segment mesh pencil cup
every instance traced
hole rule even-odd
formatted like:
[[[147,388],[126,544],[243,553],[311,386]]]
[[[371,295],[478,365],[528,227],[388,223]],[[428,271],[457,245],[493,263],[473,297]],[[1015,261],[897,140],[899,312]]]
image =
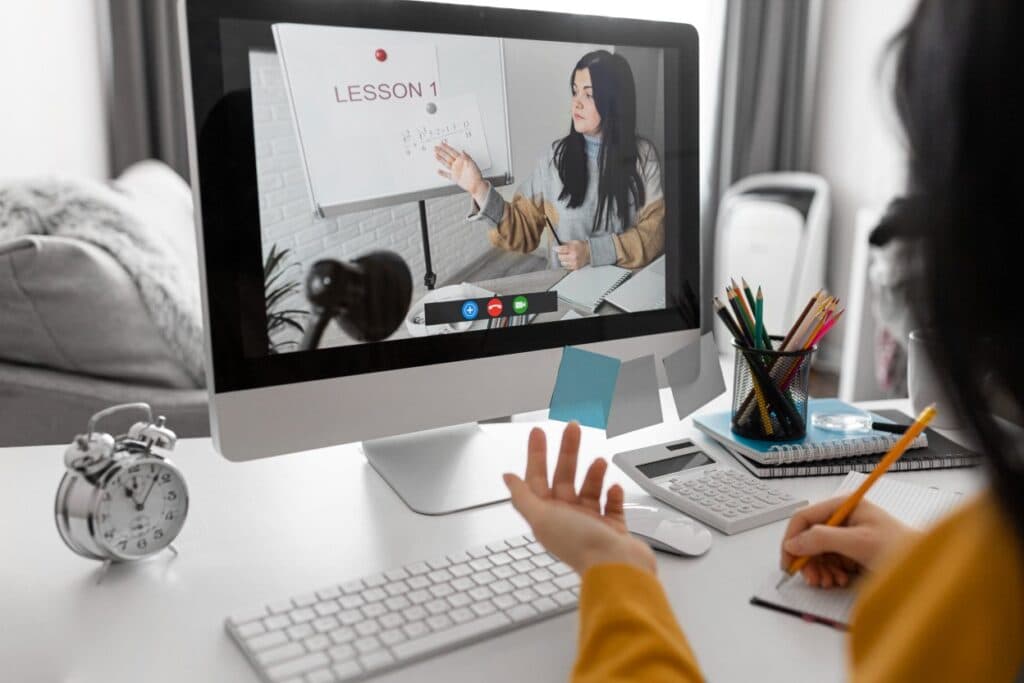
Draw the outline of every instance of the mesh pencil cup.
[[[733,432],[745,438],[767,441],[788,441],[802,439],[806,434],[809,374],[816,345],[808,349],[785,352],[753,349],[734,341],[735,361],[731,427]],[[773,337],[773,344],[780,347],[782,339]]]

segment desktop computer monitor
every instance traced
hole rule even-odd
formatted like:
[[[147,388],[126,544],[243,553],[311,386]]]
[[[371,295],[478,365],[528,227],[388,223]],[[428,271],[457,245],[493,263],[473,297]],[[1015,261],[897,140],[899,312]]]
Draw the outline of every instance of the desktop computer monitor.
[[[421,512],[443,512],[503,498],[500,471],[521,468],[526,444],[488,444],[474,422],[545,408],[549,403],[563,347],[573,345],[625,359],[655,354],[661,386],[667,383],[662,358],[685,347],[692,356],[686,390],[690,406],[705,402],[721,383],[719,364],[701,328],[700,253],[698,170],[698,37],[693,27],[681,24],[416,2],[361,0],[180,0],[183,68],[203,286],[211,424],[215,447],[228,459],[239,461],[361,440],[368,459],[410,506]],[[307,278],[315,263],[327,260],[336,273],[353,273],[358,301],[319,317],[308,295]],[[360,279],[382,254],[400,269],[380,275],[372,288]],[[366,320],[392,318],[368,331]]]

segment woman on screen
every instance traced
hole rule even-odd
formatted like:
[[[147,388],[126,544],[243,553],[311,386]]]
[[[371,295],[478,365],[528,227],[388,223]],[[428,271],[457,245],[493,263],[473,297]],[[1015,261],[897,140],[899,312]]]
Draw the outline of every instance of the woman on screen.
[[[922,269],[914,271],[915,317],[935,321],[936,344],[927,346],[934,364],[986,458],[988,486],[926,532],[912,531],[878,507],[862,501],[844,526],[823,526],[842,499],[827,500],[797,512],[784,533],[777,564],[786,568],[796,555],[812,557],[799,578],[824,591],[863,575],[848,637],[849,681],[1019,681],[1024,673],[1024,437],[995,414],[1024,415],[1024,356],[1019,351],[1020,325],[1015,315],[989,303],[992,295],[1018,285],[1024,203],[1021,198],[1024,131],[1019,123],[1024,84],[1019,67],[1024,61],[1024,3],[993,0],[922,0],[899,40],[900,52],[896,68],[896,105],[908,136],[910,186],[919,202],[902,220],[918,244],[909,252]],[[653,552],[625,531],[622,487],[611,486],[602,511],[601,493],[606,461],[596,459],[577,492],[573,483],[581,430],[575,423],[566,428],[552,487],[548,485],[543,431],[531,433],[525,480],[506,474],[514,505],[529,522],[539,542],[581,574],[579,648],[572,681],[699,681],[704,677],[656,576]],[[679,584],[674,600],[690,605],[700,585]],[[748,586],[734,580],[735,600],[745,600]],[[814,675],[792,660],[793,679]],[[752,566],[764,566],[763,559],[750,558]]]
[[[490,238],[495,247],[529,254],[539,246],[544,229],[548,226],[555,244],[548,257],[550,266],[574,270],[584,266],[614,264],[631,269],[646,265],[664,252],[664,208],[659,161],[652,143],[636,135],[636,100],[634,79],[627,61],[622,57],[600,49],[583,56],[575,66],[570,77],[572,121],[568,135],[552,144],[550,153],[543,157],[528,180],[520,186],[510,204],[482,177],[479,167],[468,154],[444,144],[435,147],[435,156],[443,167],[437,171],[470,194],[475,204],[469,220],[479,220],[492,228]]]

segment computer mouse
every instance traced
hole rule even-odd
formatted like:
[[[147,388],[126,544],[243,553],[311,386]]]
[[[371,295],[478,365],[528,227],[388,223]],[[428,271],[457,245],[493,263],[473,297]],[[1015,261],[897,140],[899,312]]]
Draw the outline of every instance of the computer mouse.
[[[701,556],[711,548],[712,536],[709,530],[687,517],[670,508],[639,504],[627,503],[624,507],[627,528],[635,536],[646,542],[654,549],[685,556]]]

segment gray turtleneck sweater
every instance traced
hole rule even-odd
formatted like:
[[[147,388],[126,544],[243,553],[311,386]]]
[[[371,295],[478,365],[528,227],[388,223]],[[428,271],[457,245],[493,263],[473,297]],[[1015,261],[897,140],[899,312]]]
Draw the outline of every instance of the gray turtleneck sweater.
[[[638,139],[639,156],[638,167],[645,189],[645,201],[643,206],[636,208],[630,200],[628,225],[623,225],[617,211],[612,210],[606,222],[594,229],[594,217],[598,209],[598,157],[601,139],[585,135],[589,182],[584,201],[580,207],[568,208],[568,201],[559,199],[562,185],[555,162],[553,144],[531,175],[517,190],[511,202],[507,202],[494,188],[490,187],[483,207],[478,207],[474,201],[469,220],[479,220],[490,227],[490,242],[500,248],[527,253],[534,251],[539,245],[549,220],[559,242],[564,243],[575,240],[586,241],[592,266],[614,264],[629,268],[637,268],[646,265],[662,254],[664,249],[664,203],[662,191],[660,166],[654,146],[644,139]],[[550,268],[561,267],[551,247],[546,251]],[[549,240],[549,247],[557,246],[556,240]]]

